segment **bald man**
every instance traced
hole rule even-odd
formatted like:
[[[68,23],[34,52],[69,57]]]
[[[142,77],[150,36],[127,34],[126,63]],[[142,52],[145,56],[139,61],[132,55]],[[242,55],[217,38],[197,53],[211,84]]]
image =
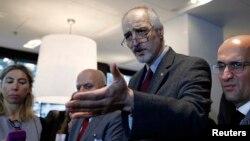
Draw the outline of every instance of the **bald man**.
[[[84,120],[83,118],[77,119],[72,121],[72,123],[69,135],[69,141],[92,141],[96,140],[111,141],[121,141],[123,136],[124,131],[122,126],[121,115],[120,111],[116,111],[105,115],[98,116],[90,118],[90,122],[83,135],[79,137],[79,134],[81,130],[81,128],[83,128],[82,124]],[[86,69],[79,73],[77,77],[76,87],[78,92],[82,92],[89,91],[104,87],[106,86],[106,78],[102,71],[97,70],[93,69]]]
[[[218,119],[218,123],[220,124],[243,125],[250,124],[250,66],[250,35],[238,35],[240,36],[235,36],[228,39],[219,47],[217,57],[217,65],[214,65],[214,69],[218,74],[219,79],[224,93],[221,99],[220,109]],[[236,110],[239,116],[236,116],[232,111]],[[238,121],[234,118],[238,117]]]

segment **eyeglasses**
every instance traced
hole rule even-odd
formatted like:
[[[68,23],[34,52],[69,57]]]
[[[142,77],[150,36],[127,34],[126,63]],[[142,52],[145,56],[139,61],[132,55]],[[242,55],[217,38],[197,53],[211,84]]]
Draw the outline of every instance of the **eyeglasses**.
[[[122,46],[126,46],[124,45],[126,41],[127,45],[131,45],[132,41],[134,40],[138,42],[139,43],[144,43],[148,41],[149,34],[150,32],[153,28],[152,25],[150,29],[143,28],[137,29],[135,29],[135,37],[133,40],[133,36],[131,31],[128,32],[124,34],[124,38],[121,43]]]
[[[213,70],[215,73],[222,74],[227,66],[228,66],[228,70],[233,73],[236,74],[241,73],[244,69],[245,66],[250,66],[250,62],[231,62],[227,64],[223,63],[218,63],[217,65],[213,65]]]

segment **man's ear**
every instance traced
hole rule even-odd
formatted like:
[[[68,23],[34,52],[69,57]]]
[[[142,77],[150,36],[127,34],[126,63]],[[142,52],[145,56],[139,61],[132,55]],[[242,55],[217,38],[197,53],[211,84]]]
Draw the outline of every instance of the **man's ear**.
[[[161,39],[163,39],[164,33],[164,32],[163,28],[159,28],[158,30],[157,28],[157,32]]]

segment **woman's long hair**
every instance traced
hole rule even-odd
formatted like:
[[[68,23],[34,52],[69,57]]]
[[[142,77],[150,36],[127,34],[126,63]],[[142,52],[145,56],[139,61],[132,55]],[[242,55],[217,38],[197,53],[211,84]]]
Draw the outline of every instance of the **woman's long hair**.
[[[7,67],[3,70],[2,71],[0,75],[1,87],[3,86],[3,80],[7,73],[13,70],[19,70],[25,73],[28,79],[29,86],[30,92],[30,94],[28,94],[23,103],[21,106],[20,113],[19,111],[19,116],[21,120],[27,120],[33,117],[34,116],[34,112],[32,108],[34,99],[34,97],[32,93],[33,78],[32,73],[28,68],[23,65],[19,64],[15,64]],[[0,115],[4,115],[6,111],[4,103],[4,100],[3,95],[1,90],[0,92]]]

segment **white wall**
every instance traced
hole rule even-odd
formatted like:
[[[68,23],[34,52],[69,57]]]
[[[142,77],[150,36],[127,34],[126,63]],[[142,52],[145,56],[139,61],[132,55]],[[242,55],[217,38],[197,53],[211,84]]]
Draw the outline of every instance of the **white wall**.
[[[187,55],[189,54],[188,43],[188,38],[187,34],[188,30],[188,25],[187,21],[188,17],[187,15],[184,15],[171,20],[165,23],[164,24],[164,34],[165,44],[171,46],[176,52],[181,53]]]
[[[212,65],[216,63],[217,57],[217,52],[218,48],[223,41],[223,31],[221,27],[215,25],[203,20],[193,16],[188,16],[188,23],[189,35],[188,33],[189,39],[189,55],[194,56],[202,57],[202,58],[206,59],[211,67],[211,72],[212,70]],[[212,104],[210,116],[217,122],[217,117],[219,110],[220,99],[222,92],[219,81],[216,74],[212,73],[212,86],[211,97],[213,102]]]
[[[222,28],[213,24],[198,18],[191,15],[185,14],[164,23],[165,31],[165,39],[166,44],[171,46],[176,52],[192,56],[197,56],[205,59],[211,66],[216,63],[217,54],[217,50],[219,46],[223,41],[223,32]],[[217,116],[219,109],[219,101],[222,93],[220,85],[216,75],[212,73],[212,85],[211,98],[213,102],[212,104],[210,116],[217,122]]]

